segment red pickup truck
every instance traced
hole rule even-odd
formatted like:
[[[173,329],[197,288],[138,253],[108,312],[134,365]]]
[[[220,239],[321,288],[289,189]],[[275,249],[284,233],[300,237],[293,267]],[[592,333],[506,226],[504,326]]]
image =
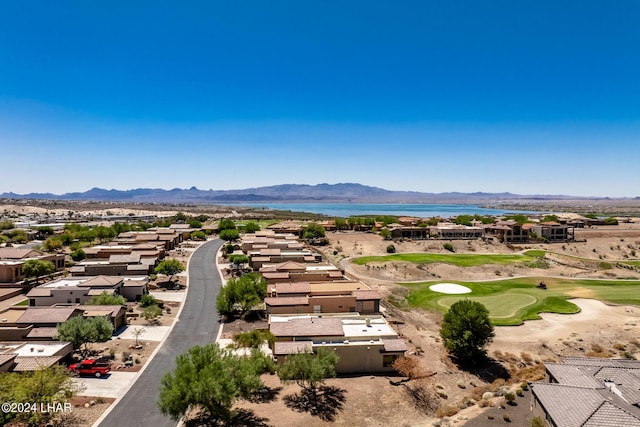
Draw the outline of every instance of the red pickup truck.
[[[91,359],[87,359],[73,364],[69,366],[69,370],[80,375],[89,375],[94,376],[98,378],[109,373],[111,369],[111,364],[107,362],[102,362]]]

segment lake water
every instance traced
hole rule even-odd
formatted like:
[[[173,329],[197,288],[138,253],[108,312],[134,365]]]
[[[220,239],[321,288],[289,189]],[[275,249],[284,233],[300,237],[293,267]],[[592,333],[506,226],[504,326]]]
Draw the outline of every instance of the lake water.
[[[518,211],[483,208],[476,205],[458,204],[368,204],[346,203],[248,203],[240,205],[258,208],[263,208],[286,211],[307,212],[339,217],[374,215],[407,216],[424,218],[431,217],[444,217],[444,218],[466,214],[471,215],[475,214],[493,216],[516,213],[534,213],[530,211]]]

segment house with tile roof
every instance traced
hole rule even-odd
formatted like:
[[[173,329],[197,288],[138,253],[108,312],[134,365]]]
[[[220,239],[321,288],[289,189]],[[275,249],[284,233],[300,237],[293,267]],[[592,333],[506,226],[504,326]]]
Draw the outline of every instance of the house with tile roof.
[[[53,262],[56,272],[64,270],[65,264],[65,254],[52,254],[29,248],[2,247],[0,250],[0,283],[16,283],[24,280],[26,277],[22,271],[22,267],[26,261],[34,259]]]
[[[332,281],[344,279],[341,271],[333,265],[325,263],[301,263],[290,261],[277,264],[265,264],[260,268],[260,272],[266,280],[268,284],[283,282],[300,282],[323,281]]]
[[[640,361],[609,359],[577,358],[566,357],[559,363],[545,363],[547,382],[531,383],[532,397],[531,409],[534,415],[546,420],[547,425],[555,427],[640,427]]]
[[[267,314],[333,313],[356,312],[363,314],[370,314],[379,313],[380,307],[380,294],[363,283],[358,281],[340,280],[327,282],[305,282],[277,283],[268,285],[265,301]]]

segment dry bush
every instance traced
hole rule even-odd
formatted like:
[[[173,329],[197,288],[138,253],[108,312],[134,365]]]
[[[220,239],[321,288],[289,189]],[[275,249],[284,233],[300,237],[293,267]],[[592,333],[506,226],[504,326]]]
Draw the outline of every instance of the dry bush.
[[[492,401],[487,399],[483,399],[478,401],[478,406],[482,408],[486,407],[493,406],[493,402]]]
[[[529,353],[525,352],[521,352],[520,356],[522,360],[523,361],[528,364],[532,362],[533,360],[532,356]]]
[[[480,401],[484,400],[482,398],[483,394],[487,392],[492,391],[492,387],[489,385],[483,385],[477,387],[472,390],[471,395],[472,398],[477,401]]]
[[[502,378],[499,378],[497,379],[491,383],[491,387],[490,391],[495,391],[506,385],[506,380]]]
[[[629,341],[629,344],[634,345],[636,347],[640,347],[640,342],[639,340],[634,338]]]
[[[424,378],[432,375],[431,372],[421,367],[418,359],[411,357],[400,357],[393,362],[393,368],[403,376],[407,377],[410,379],[415,379]]]
[[[504,354],[507,362],[508,361],[510,363],[516,363],[520,362],[520,359],[514,354],[508,352]]]
[[[599,344],[598,343],[594,343],[590,346],[592,351],[586,353],[587,358],[588,357],[599,358],[609,358],[613,356],[613,353],[603,347]]]
[[[587,357],[596,358],[610,358],[614,355],[612,353],[608,351],[602,352],[596,352],[590,351],[592,352],[588,352],[584,355]]]
[[[626,348],[624,344],[620,343],[617,343],[613,345],[613,347],[614,349],[620,351],[624,351]]]
[[[457,406],[452,405],[448,405],[438,408],[438,409],[435,414],[438,418],[450,417],[458,413],[459,410]]]
[[[527,366],[522,368],[514,368],[509,370],[510,375],[510,379],[515,382],[537,381],[543,379],[545,376],[546,369],[542,363],[538,363],[531,366]]]

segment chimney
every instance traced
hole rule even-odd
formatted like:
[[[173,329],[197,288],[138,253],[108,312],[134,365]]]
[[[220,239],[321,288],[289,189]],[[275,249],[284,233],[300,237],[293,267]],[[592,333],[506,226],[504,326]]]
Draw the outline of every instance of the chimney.
[[[367,327],[371,327],[371,325],[370,318],[366,317],[368,318],[365,318],[365,322]]]

